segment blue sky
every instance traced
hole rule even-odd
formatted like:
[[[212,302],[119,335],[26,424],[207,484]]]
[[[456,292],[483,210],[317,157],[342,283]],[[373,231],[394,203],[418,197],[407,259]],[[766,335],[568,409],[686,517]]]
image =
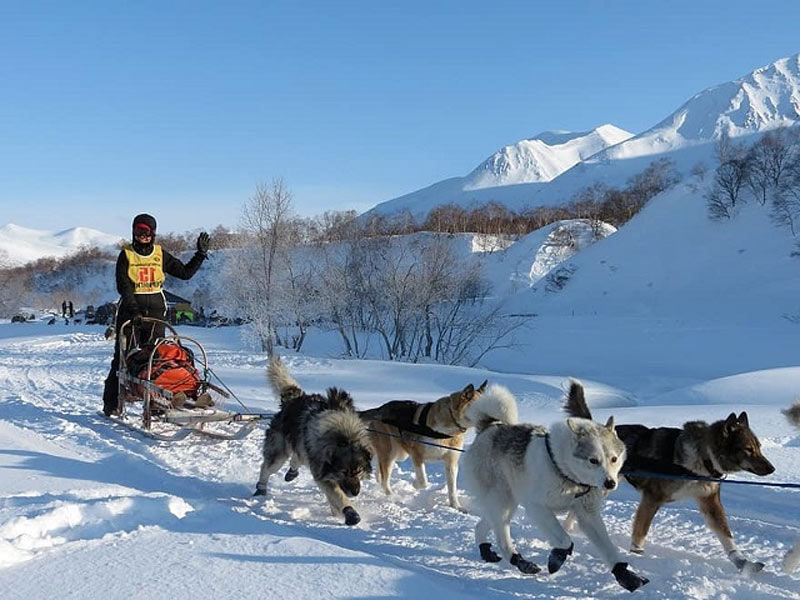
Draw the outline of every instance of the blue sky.
[[[800,2],[573,2],[299,1],[225,2],[142,0],[135,2],[5,2],[0,0],[0,222],[56,230],[80,225],[127,235],[133,214],[146,211],[157,216],[161,232],[238,224],[242,204],[258,184],[281,176],[294,193],[296,211],[307,216],[330,209],[365,208],[448,177],[464,175],[498,148],[548,129],[586,130],[607,122],[636,133],[653,126],[696,92],[800,51]]]

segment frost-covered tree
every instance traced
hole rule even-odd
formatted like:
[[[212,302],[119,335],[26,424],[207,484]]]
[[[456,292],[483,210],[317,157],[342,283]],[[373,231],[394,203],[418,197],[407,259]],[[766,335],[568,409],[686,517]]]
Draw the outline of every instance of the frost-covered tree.
[[[260,183],[253,194],[244,204],[241,219],[242,229],[246,236],[244,246],[233,262],[233,271],[230,279],[232,295],[241,310],[252,324],[264,350],[271,354],[276,337],[276,318],[280,312],[279,291],[277,284],[278,274],[285,266],[287,261],[287,250],[292,241],[292,195],[282,179],[273,179],[270,185]]]

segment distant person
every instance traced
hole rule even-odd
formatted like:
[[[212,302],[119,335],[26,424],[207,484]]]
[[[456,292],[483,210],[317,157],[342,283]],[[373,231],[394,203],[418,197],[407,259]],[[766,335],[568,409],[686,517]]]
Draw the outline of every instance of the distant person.
[[[67,309],[67,305],[66,301],[62,301],[62,317],[66,318]]]
[[[70,300],[68,304],[68,310],[70,319],[71,318],[75,317],[74,316],[73,302]]]
[[[165,318],[167,310],[163,289],[165,273],[187,281],[195,274],[207,256],[209,245],[209,234],[201,232],[196,243],[197,251],[186,265],[155,243],[156,219],[148,214],[140,214],[135,217],[132,224],[132,243],[121,250],[116,263],[116,285],[120,296],[115,323],[115,346],[110,371],[105,381],[103,400],[103,412],[107,417],[118,412],[118,380],[117,371],[119,367],[120,328],[127,320],[132,320],[135,337],[139,346],[164,335],[164,325],[160,323],[143,323],[142,317]],[[130,336],[130,328],[125,332]]]

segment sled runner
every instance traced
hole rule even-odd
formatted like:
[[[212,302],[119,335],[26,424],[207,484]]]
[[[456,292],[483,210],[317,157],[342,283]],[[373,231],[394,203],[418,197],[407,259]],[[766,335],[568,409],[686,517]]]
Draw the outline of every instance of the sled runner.
[[[272,415],[252,412],[236,399],[240,406],[236,408],[230,400],[233,394],[220,380],[217,386],[209,380],[211,374],[205,349],[197,340],[179,334],[170,324],[155,318],[142,317],[144,323],[164,324],[168,334],[150,343],[140,345],[136,339],[136,332],[131,320],[122,324],[120,329],[119,386],[119,422],[152,438],[164,441],[177,441],[194,433],[217,439],[240,439],[248,435],[258,422]],[[200,369],[194,365],[197,358]]]

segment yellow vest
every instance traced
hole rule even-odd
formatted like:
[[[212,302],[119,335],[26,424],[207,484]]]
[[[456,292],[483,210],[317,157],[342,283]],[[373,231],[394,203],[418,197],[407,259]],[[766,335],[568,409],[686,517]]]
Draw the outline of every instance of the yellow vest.
[[[139,255],[130,246],[126,246],[124,249],[129,264],[128,271],[128,276],[133,283],[135,294],[148,294],[161,292],[165,277],[163,269],[163,255],[161,246],[156,244],[150,254],[146,256]]]

